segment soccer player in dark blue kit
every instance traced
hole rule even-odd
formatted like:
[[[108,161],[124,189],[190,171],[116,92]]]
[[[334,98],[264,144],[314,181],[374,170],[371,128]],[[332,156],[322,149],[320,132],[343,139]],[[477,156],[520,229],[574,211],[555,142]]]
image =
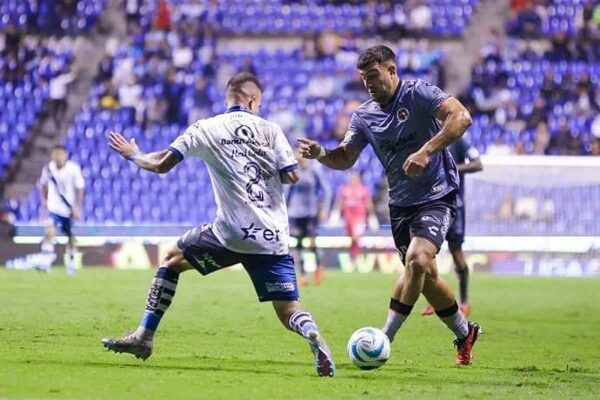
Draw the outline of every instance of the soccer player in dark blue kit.
[[[371,99],[360,106],[353,114],[344,141],[334,149],[326,149],[317,142],[303,138],[299,139],[299,150],[303,157],[317,160],[330,168],[344,170],[352,167],[363,149],[370,144],[384,167],[390,188],[390,209],[393,237],[405,267],[405,273],[401,276],[393,290],[386,323],[383,330],[392,341],[422,292],[436,313],[456,336],[454,343],[457,349],[456,364],[469,365],[472,361],[472,349],[480,333],[480,325],[466,320],[459,308],[451,288],[438,274],[435,260],[456,211],[456,193],[459,187],[458,171],[447,147],[461,137],[472,122],[470,114],[460,102],[437,87],[420,80],[400,80],[397,71],[396,56],[390,48],[378,45],[369,48],[359,58],[357,68]]]
[[[446,238],[449,250],[452,256],[459,284],[460,309],[466,318],[471,314],[471,307],[469,303],[468,292],[469,269],[463,251],[462,246],[465,236],[466,213],[465,209],[464,190],[464,174],[480,172],[483,168],[479,152],[464,135],[463,137],[449,147],[451,153],[456,164],[460,177],[460,186],[457,195],[457,209],[455,218],[447,233]],[[432,315],[435,311],[431,305],[428,305],[422,313],[422,315]]]

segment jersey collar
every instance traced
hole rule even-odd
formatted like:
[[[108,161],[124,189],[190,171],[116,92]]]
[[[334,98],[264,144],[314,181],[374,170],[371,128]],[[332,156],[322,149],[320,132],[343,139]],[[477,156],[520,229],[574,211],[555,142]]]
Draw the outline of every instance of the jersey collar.
[[[226,110],[226,113],[237,112],[243,112],[252,113],[252,112],[248,107],[241,105],[236,105],[231,107]]]

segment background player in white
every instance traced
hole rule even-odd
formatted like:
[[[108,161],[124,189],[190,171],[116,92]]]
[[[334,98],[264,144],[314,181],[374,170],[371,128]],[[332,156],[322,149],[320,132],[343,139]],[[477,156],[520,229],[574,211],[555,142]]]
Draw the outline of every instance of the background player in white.
[[[49,253],[54,252],[53,240],[56,226],[68,237],[64,261],[67,273],[74,274],[76,267],[75,253],[76,249],[76,241],[72,230],[74,221],[80,218],[84,194],[85,182],[79,165],[73,161],[68,160],[68,154],[65,147],[57,144],[52,150],[50,163],[43,168],[40,180],[41,200],[42,210],[48,212],[48,222],[45,233],[45,237],[42,243],[42,252]]]
[[[249,274],[260,301],[271,301],[278,317],[285,327],[298,333],[308,341],[315,358],[317,371],[320,376],[333,376],[335,367],[326,344],[310,314],[301,309],[293,260],[288,250],[288,222],[282,184],[292,184],[298,181],[299,175],[293,152],[280,127],[257,116],[261,102],[262,88],[256,77],[249,73],[239,73],[228,81],[226,99],[227,111],[221,115],[194,123],[165,150],[146,154],[140,152],[134,140],[128,142],[118,133],[110,133],[109,146],[145,170],[165,174],[186,156],[195,156],[204,160],[207,165],[217,205],[217,214],[214,223],[195,228],[185,233],[168,253],[163,263],[158,269],[149,291],[145,312],[137,331],[118,339],[102,339],[103,345],[109,350],[134,354],[138,358],[146,359],[151,355],[154,335],[162,316],[172,302],[180,273],[194,268],[204,275],[240,262]]]

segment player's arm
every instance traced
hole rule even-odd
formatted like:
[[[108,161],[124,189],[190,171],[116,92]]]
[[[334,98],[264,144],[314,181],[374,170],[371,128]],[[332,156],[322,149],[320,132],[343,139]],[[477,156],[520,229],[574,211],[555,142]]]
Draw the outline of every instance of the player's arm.
[[[442,129],[416,152],[409,156],[403,166],[405,172],[409,177],[419,176],[428,164],[432,155],[444,149],[457,140],[462,136],[473,121],[469,112],[459,101],[454,98],[450,97],[443,102],[438,108],[434,114],[437,119],[444,122]]]
[[[298,170],[297,169],[289,172],[280,172],[281,182],[284,184],[294,184],[298,182],[300,178],[300,174]]]
[[[379,223],[375,210],[374,204],[370,195],[366,198],[365,204],[366,203],[367,210],[368,214],[367,213],[368,217],[367,223],[368,222],[369,229],[374,230],[374,231],[379,229]]]
[[[459,164],[457,166],[458,172],[466,174],[467,173],[473,173],[478,172],[483,170],[483,166],[480,158],[478,156],[478,158],[471,160],[468,161],[470,162]]]
[[[78,220],[81,216],[81,212],[83,204],[84,194],[84,189],[77,189],[77,193],[76,204],[73,210],[73,217]]]
[[[48,187],[48,179],[49,181],[47,167],[46,165],[42,170],[42,171],[39,183],[40,183],[40,197],[42,210],[43,210],[47,209]]]
[[[123,157],[133,162],[140,167],[148,171],[163,174],[168,172],[180,161],[180,157],[173,151],[169,149],[148,153],[142,153],[133,138],[128,142],[121,134],[114,132],[109,132],[109,146]]]
[[[47,184],[46,184],[41,184],[40,187],[40,193],[41,205],[43,209],[46,209],[47,207],[48,186]]]
[[[322,164],[337,170],[345,170],[351,168],[356,162],[360,154],[360,150],[344,145],[337,146],[336,148],[329,150],[324,147],[317,142],[306,138],[298,138],[299,150],[302,157],[309,159],[316,159]]]

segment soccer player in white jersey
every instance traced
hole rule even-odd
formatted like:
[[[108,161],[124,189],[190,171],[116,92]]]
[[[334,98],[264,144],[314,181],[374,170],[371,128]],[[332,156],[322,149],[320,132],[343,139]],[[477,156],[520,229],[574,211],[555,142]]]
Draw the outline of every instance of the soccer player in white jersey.
[[[55,227],[59,228],[68,238],[64,260],[67,273],[74,274],[76,267],[75,255],[76,251],[76,241],[72,230],[74,221],[80,218],[84,194],[85,181],[79,165],[75,162],[68,159],[68,154],[65,147],[57,144],[52,150],[50,163],[43,168],[40,180],[41,198],[42,209],[48,212],[48,223],[46,227],[44,239],[42,243],[42,253],[54,253],[53,239],[55,234]]]
[[[172,302],[180,274],[185,271],[195,269],[204,275],[238,263],[242,264],[250,276],[260,301],[271,301],[278,317],[285,327],[303,336],[308,342],[315,357],[317,373],[321,376],[333,376],[335,367],[328,348],[310,314],[300,308],[298,289],[293,260],[289,253],[287,215],[282,185],[296,183],[299,178],[296,161],[291,147],[279,126],[257,116],[261,102],[262,88],[256,77],[249,73],[240,73],[231,78],[227,85],[226,103],[227,111],[223,114],[194,123],[165,150],[145,154],[140,151],[134,140],[128,141],[118,133],[110,132],[109,147],[145,170],[165,174],[186,157],[193,156],[203,159],[207,165],[217,205],[217,214],[214,222],[187,231],[168,253],[158,270],[150,288],[143,317],[136,331],[119,339],[103,339],[102,343],[108,350],[130,353],[144,360],[152,354],[154,334],[164,313]]]

